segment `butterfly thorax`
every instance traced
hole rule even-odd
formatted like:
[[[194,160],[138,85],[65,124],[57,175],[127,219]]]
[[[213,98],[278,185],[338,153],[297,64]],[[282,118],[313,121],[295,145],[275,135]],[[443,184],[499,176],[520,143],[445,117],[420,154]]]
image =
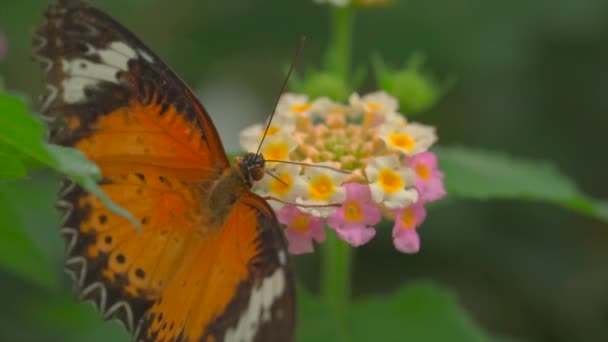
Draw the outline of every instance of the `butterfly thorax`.
[[[243,157],[237,157],[234,164],[230,167],[224,170],[222,174],[213,182],[208,192],[207,203],[208,203],[211,222],[212,226],[220,226],[224,221],[234,206],[244,193],[250,190],[254,182],[260,180],[264,175],[264,170],[265,160],[261,154],[248,153]]]

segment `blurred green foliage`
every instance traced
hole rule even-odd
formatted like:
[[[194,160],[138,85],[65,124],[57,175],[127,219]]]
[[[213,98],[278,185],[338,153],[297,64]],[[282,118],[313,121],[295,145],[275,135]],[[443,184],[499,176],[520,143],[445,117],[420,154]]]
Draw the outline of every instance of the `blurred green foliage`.
[[[589,198],[608,198],[604,136],[608,122],[606,98],[608,67],[608,3],[601,0],[482,1],[450,2],[435,0],[409,0],[385,9],[372,9],[356,14],[353,58],[356,66],[368,65],[370,53],[380,52],[388,65],[399,65],[416,51],[426,51],[427,66],[441,75],[456,75],[459,81],[439,104],[419,120],[438,126],[443,145],[473,146],[477,149],[442,148],[439,152],[448,187],[455,196],[430,208],[429,218],[421,230],[423,249],[418,256],[404,256],[391,249],[388,228],[373,243],[357,250],[353,287],[357,302],[346,324],[356,337],[373,337],[388,331],[411,340],[480,340],[483,336],[456,305],[456,301],[490,334],[529,340],[564,341],[592,341],[606,338],[608,231],[604,222],[608,216],[607,204]],[[266,115],[278,91],[283,69],[300,34],[309,38],[300,64],[318,64],[328,41],[325,10],[307,0],[288,2],[276,0],[255,3],[206,1],[114,0],[98,4],[141,37],[202,94],[202,99],[221,128],[235,116],[243,126]],[[116,322],[102,323],[91,307],[75,303],[69,291],[71,284],[61,271],[63,245],[58,236],[59,217],[52,207],[60,176],[47,170],[23,172],[39,162],[15,156],[15,149],[33,142],[34,136],[0,146],[0,279],[4,295],[0,296],[0,340],[35,341],[110,341],[126,339],[125,332]],[[0,62],[0,78],[5,88],[36,98],[42,91],[41,72],[30,59],[30,30],[39,23],[46,1],[0,2],[0,30],[7,34],[8,57]],[[331,323],[331,314],[306,291],[301,291],[301,341],[341,335]],[[305,288],[317,292],[317,256],[298,257],[296,271]],[[238,128],[234,124],[221,133],[229,146],[235,146]],[[525,198],[532,202],[472,201],[464,199]],[[236,85],[233,91],[211,91],[226,79]],[[374,90],[374,80],[370,73],[359,90]],[[448,293],[434,285],[414,283],[421,278],[451,289]],[[574,210],[565,212],[539,202],[549,202]],[[397,293],[391,301],[365,299]],[[6,126],[0,123],[3,138],[15,133]],[[491,150],[508,151],[508,156],[487,153]],[[4,116],[18,111],[0,111],[0,122]],[[531,160],[552,160],[551,165]],[[248,102],[249,97],[264,100]]]
[[[435,105],[440,95],[442,95],[442,90],[435,80],[423,71],[424,55],[417,53],[410,57],[410,59],[403,68],[399,69],[388,67],[379,55],[373,57],[372,62],[379,86],[383,89],[397,97],[399,101],[401,111],[411,116],[426,111]]]
[[[300,289],[300,314],[299,341],[366,341],[382,339],[382,341],[464,341],[471,342],[488,340],[487,336],[473,323],[471,322],[450,293],[431,284],[421,283],[415,283],[394,293],[364,298],[355,302],[352,306],[343,325],[336,324],[337,320],[323,304],[304,289]]]

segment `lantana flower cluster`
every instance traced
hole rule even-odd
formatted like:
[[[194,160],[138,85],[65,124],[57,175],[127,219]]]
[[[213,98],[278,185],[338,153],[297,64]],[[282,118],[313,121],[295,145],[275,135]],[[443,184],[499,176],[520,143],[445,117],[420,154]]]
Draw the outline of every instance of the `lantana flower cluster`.
[[[398,100],[384,92],[380,91],[362,96],[351,94],[348,104],[337,103],[326,98],[310,99],[306,95],[284,94],[281,98],[260,150],[267,161],[266,168],[268,174],[254,186],[254,191],[268,199],[284,227],[291,254],[311,253],[314,249],[313,242],[322,243],[326,237],[325,226],[334,230],[340,238],[355,247],[368,243],[376,234],[376,225],[384,218],[394,221],[392,235],[395,247],[403,253],[417,253],[421,247],[417,229],[426,217],[425,205],[446,195],[442,173],[438,168],[436,155],[428,150],[437,139],[434,127],[407,121],[398,110]],[[241,132],[240,141],[244,150],[256,152],[267,125],[260,123],[247,128]]]

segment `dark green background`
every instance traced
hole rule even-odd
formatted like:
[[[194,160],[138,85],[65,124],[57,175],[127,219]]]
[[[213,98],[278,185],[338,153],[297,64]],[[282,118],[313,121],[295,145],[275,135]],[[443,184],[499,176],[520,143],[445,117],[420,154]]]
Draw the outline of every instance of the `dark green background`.
[[[415,51],[425,51],[429,69],[439,78],[456,77],[457,83],[434,109],[415,119],[438,127],[441,144],[458,144],[481,147],[538,159],[552,160],[589,194],[605,200],[608,196],[606,140],[608,129],[608,2],[602,0],[514,0],[467,0],[463,1],[413,0],[398,2],[394,8],[361,10],[357,15],[354,42],[354,58],[357,65],[366,65],[372,53],[381,53],[390,64],[402,63]],[[380,232],[373,242],[357,251],[353,281],[354,295],[386,293],[405,283],[425,279],[452,289],[475,321],[492,334],[536,341],[602,341],[608,337],[608,229],[604,223],[545,205],[504,201],[476,202],[451,198],[433,207],[420,233],[423,241],[421,254],[409,257],[393,251],[388,230]],[[126,25],[170,64],[198,93],[216,121],[229,148],[236,149],[239,129],[268,115],[298,37],[304,33],[308,39],[298,69],[319,64],[327,39],[327,10],[307,0],[289,1],[113,0],[96,3]],[[46,340],[40,335],[74,328],[86,334],[87,326],[69,318],[69,308],[52,305],[56,299],[5,271],[0,271],[0,340]],[[9,38],[8,58],[0,62],[0,75],[7,89],[26,93],[34,100],[42,90],[42,72],[30,58],[30,32],[40,21],[46,1],[0,1],[0,28]],[[59,273],[61,245],[57,232],[57,217],[51,214],[56,177],[42,171],[14,189],[3,185],[1,201],[29,204],[20,207],[21,219],[27,221],[51,265]],[[299,257],[297,270],[304,283],[316,290],[316,256]],[[374,90],[374,80],[370,72],[360,91]],[[61,286],[70,287],[67,279]]]

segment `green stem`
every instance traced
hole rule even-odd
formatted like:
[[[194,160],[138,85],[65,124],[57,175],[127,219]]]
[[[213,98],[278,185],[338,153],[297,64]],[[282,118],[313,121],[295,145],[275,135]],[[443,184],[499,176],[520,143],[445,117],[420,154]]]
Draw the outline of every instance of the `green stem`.
[[[330,40],[326,58],[326,69],[334,73],[345,81],[347,81],[348,74],[350,70],[351,55],[353,28],[353,23],[354,19],[353,14],[354,9],[350,6],[344,7],[334,7],[331,15],[330,32]]]
[[[350,295],[350,258],[351,249],[344,241],[340,240],[333,231],[329,230],[327,240],[323,245],[322,262],[322,284],[321,289],[324,300],[334,311],[337,315],[341,316],[347,311]]]
[[[322,255],[321,295],[323,300],[334,313],[339,325],[339,329],[344,340],[348,340],[348,335],[346,327],[346,315],[348,311],[350,298],[351,248],[348,244],[338,238],[334,231],[328,229],[328,237],[323,246]],[[336,7],[332,9],[330,29],[330,40],[326,56],[325,67],[327,71],[347,82],[351,66],[351,55],[353,28],[353,16],[354,8],[347,6],[342,8]]]

